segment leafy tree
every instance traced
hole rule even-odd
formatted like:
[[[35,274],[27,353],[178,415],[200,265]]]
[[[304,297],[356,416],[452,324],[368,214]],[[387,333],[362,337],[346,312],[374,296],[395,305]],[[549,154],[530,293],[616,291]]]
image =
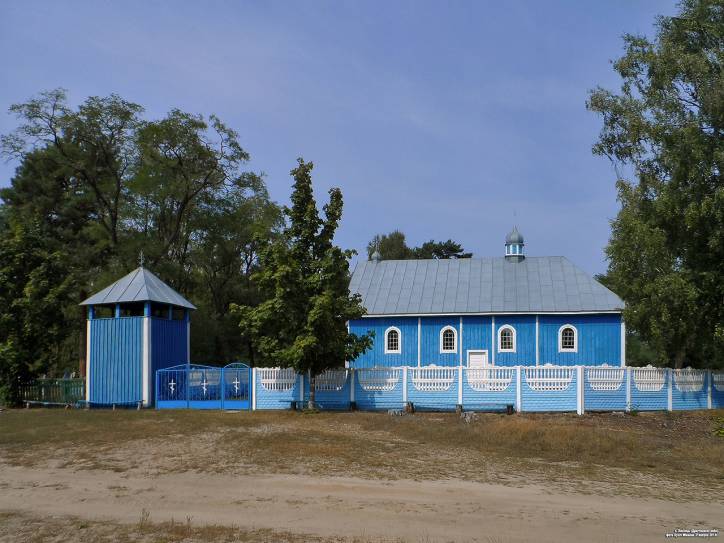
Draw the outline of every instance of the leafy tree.
[[[406,242],[405,234],[398,230],[394,230],[388,234],[376,235],[367,245],[368,260],[375,251],[379,252],[381,260],[429,259],[471,258],[473,253],[466,253],[460,244],[450,239],[442,242],[431,240],[424,243],[419,247],[409,247]]]
[[[378,251],[382,260],[400,260],[412,258],[412,251],[406,243],[405,234],[398,230],[394,230],[388,234],[376,235],[370,242],[367,247],[368,258],[370,258],[375,251]]]
[[[608,283],[626,302],[625,318],[630,328],[656,351],[659,362],[682,365],[724,367],[724,185],[721,178],[724,159],[724,80],[722,73],[724,58],[724,3],[720,0],[683,0],[678,16],[658,18],[656,40],[634,35],[625,35],[625,55],[613,64],[623,82],[618,94],[598,87],[589,95],[588,108],[603,117],[603,129],[593,151],[631,169],[637,180],[618,179],[617,187],[621,209],[612,223],[612,235],[606,251],[609,260]]]
[[[310,407],[314,406],[316,376],[328,369],[343,367],[345,360],[352,361],[371,347],[372,335],[358,336],[348,332],[346,322],[361,317],[365,311],[359,294],[349,295],[349,261],[355,251],[341,249],[333,244],[333,238],[341,218],[343,205],[342,192],[336,187],[329,191],[330,200],[324,207],[324,218],[320,217],[313,194],[311,172],[314,164],[304,162],[300,157],[297,167],[290,172],[294,179],[291,208],[285,210],[288,222],[279,239],[268,245],[261,255],[261,269],[255,276],[266,299],[254,308],[238,306],[234,310],[239,317],[241,330],[251,336],[261,356],[259,362],[264,365],[278,365],[294,368],[297,372],[310,374]]]
[[[438,242],[431,240],[422,244],[422,246],[414,248],[412,251],[414,259],[440,259],[463,258],[471,258],[473,253],[465,252],[460,244],[450,239],[443,242]]]
[[[175,110],[160,120],[142,120],[143,108],[114,95],[104,98],[90,97],[75,109],[68,107],[64,90],[55,90],[9,108],[20,119],[17,130],[0,138],[1,154],[21,160],[9,187],[0,191],[0,240],[31,239],[33,243],[17,243],[12,246],[20,262],[32,261],[36,269],[64,270],[44,277],[49,291],[71,284],[75,289],[45,300],[48,315],[63,315],[54,345],[42,358],[34,354],[27,378],[36,373],[78,368],[84,371],[85,313],[77,304],[85,297],[136,267],[141,249],[151,269],[196,304],[199,310],[192,318],[200,341],[193,341],[192,357],[200,362],[221,363],[252,356],[249,343],[239,336],[235,318],[228,313],[231,302],[254,306],[260,299],[257,286],[249,277],[258,267],[259,248],[272,239],[281,223],[281,209],[269,199],[262,176],[243,170],[249,156],[239,144],[237,134],[212,115],[209,119]],[[28,273],[6,274],[16,283],[4,286],[5,300],[20,299],[34,288]],[[20,345],[11,329],[0,325],[0,344]],[[46,345],[41,327],[32,327],[26,344]],[[16,351],[24,361],[31,351],[19,347]]]
[[[67,271],[62,253],[49,248],[40,229],[36,226],[6,228],[0,238],[0,399],[13,404],[16,399],[16,384],[35,374],[61,369],[58,362],[64,359],[72,345],[68,345],[65,321],[67,317],[68,303],[76,293],[77,288]]]

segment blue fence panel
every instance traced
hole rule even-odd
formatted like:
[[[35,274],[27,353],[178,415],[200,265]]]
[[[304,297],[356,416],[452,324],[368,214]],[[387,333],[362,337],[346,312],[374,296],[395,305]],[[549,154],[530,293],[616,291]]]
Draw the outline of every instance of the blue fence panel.
[[[355,370],[355,400],[358,407],[363,410],[398,409],[403,408],[403,388],[404,373],[402,369],[396,368],[370,368]]]
[[[702,370],[684,369],[672,370],[673,383],[672,392],[672,406],[673,410],[687,410],[706,409],[708,404],[708,389],[709,385],[706,371]]]
[[[290,368],[256,368],[256,373],[255,392],[256,396],[255,403],[255,408],[260,410],[275,409],[290,409],[292,401],[298,401],[303,399],[303,390],[299,387],[303,386],[303,379]]]
[[[724,372],[711,372],[710,374],[712,382],[711,386],[712,408],[724,408]]]
[[[351,386],[351,370],[345,369],[333,369],[324,372],[315,378],[316,383],[315,400],[317,407],[323,410],[346,410],[350,409],[351,394],[350,390]],[[310,380],[308,376],[305,380],[305,400],[309,401],[310,393]]]
[[[631,409],[641,411],[654,410],[666,410],[668,406],[668,388],[670,375],[668,370],[665,368],[643,367],[645,368],[631,368],[631,383],[630,387],[631,393]]]
[[[432,410],[439,411],[454,410],[458,402],[459,367],[454,368],[446,367],[420,367],[407,369],[407,401],[413,403],[416,410]]]
[[[577,367],[543,367],[525,367],[521,369],[521,411],[577,411]]]
[[[496,408],[498,406],[516,404],[517,380],[517,369],[508,367],[492,367],[477,369],[464,369],[462,402],[463,408],[471,410]]]
[[[584,407],[586,411],[621,411],[627,409],[627,372],[625,368],[605,367],[587,367],[583,369],[584,375]]]

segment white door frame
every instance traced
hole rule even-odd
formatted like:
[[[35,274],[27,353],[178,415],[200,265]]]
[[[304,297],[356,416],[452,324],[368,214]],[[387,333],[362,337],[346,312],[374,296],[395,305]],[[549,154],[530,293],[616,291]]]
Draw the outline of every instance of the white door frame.
[[[471,353],[474,354],[485,354],[485,363],[483,367],[487,367],[492,365],[489,358],[489,353],[487,349],[467,349],[466,363],[466,367],[470,368],[470,357]]]

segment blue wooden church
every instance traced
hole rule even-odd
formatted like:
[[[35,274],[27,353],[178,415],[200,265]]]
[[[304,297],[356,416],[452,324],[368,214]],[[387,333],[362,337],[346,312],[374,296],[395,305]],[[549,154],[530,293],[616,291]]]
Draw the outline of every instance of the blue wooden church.
[[[141,266],[80,304],[88,307],[86,344],[86,402],[96,405],[153,405],[154,379],[157,370],[189,362],[190,350],[190,311],[196,307],[149,271]]]
[[[372,255],[372,260],[358,263],[352,275],[350,291],[361,295],[368,313],[361,319],[349,322],[350,332],[359,333],[375,332],[374,347],[349,365],[356,368],[402,366],[462,366],[477,368],[492,366],[583,365],[625,366],[625,327],[622,317],[623,301],[564,257],[525,257],[524,238],[516,228],[505,239],[505,256],[479,259],[403,260],[381,261],[378,253]]]

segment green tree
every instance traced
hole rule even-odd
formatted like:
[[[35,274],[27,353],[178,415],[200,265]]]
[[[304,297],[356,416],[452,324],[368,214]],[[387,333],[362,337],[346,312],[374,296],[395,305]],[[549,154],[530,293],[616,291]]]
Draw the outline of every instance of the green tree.
[[[30,225],[6,228],[0,237],[0,400],[12,404],[16,401],[17,384],[41,372],[66,369],[59,362],[67,356],[69,348],[66,331],[69,303],[76,294],[77,286],[68,272],[62,252],[50,250],[40,228]]]
[[[377,235],[368,243],[367,247],[368,259],[371,259],[372,254],[376,251],[379,253],[382,260],[402,260],[412,258],[412,251],[406,243],[405,234],[398,230],[394,230],[388,234]]]
[[[473,253],[466,253],[460,244],[450,239],[442,242],[431,240],[424,243],[419,247],[409,247],[406,242],[405,234],[397,229],[387,234],[376,235],[368,244],[367,249],[368,259],[370,259],[375,251],[379,252],[381,260],[429,259],[471,258]]]
[[[625,319],[634,332],[656,351],[659,361],[680,367],[684,365],[724,367],[724,185],[721,180],[724,163],[724,81],[722,74],[724,59],[724,3],[720,0],[683,0],[678,16],[658,18],[656,39],[625,35],[625,55],[613,64],[623,82],[618,94],[598,87],[589,95],[588,108],[603,117],[603,129],[593,151],[631,170],[636,180],[618,179],[617,186],[621,209],[612,223],[612,235],[606,251],[609,262],[606,282],[626,301]]]
[[[90,97],[75,109],[67,105],[65,91],[55,90],[9,108],[20,119],[17,130],[0,138],[1,154],[21,161],[9,188],[0,190],[0,238],[8,241],[32,234],[40,245],[16,243],[14,251],[29,251],[21,260],[65,271],[45,278],[50,290],[67,283],[76,286],[74,291],[46,300],[48,315],[63,315],[56,347],[30,365],[31,374],[79,368],[84,369],[85,339],[85,313],[77,304],[85,297],[136,267],[141,249],[153,271],[195,303],[199,309],[192,317],[199,341],[192,342],[193,359],[216,364],[251,356],[248,341],[239,337],[236,319],[228,313],[231,302],[253,306],[261,299],[251,273],[258,268],[258,248],[272,238],[281,223],[281,209],[269,199],[262,176],[243,170],[249,157],[238,142],[238,135],[213,116],[207,119],[175,110],[159,120],[142,119],[143,108],[114,95],[104,98]],[[33,287],[28,274],[7,274],[15,284],[0,286],[18,297]],[[12,329],[0,327],[0,342],[8,343]],[[36,337],[36,344],[45,345],[43,337]],[[42,335],[40,326],[32,333]]]
[[[343,367],[345,361],[352,361],[371,347],[372,335],[358,336],[347,331],[347,321],[362,317],[365,311],[359,294],[349,295],[349,261],[355,252],[334,246],[333,239],[341,218],[343,205],[342,192],[336,187],[329,191],[330,200],[324,207],[324,218],[320,217],[313,194],[311,172],[314,164],[305,162],[300,158],[297,166],[291,173],[294,179],[291,207],[285,210],[288,222],[279,239],[268,245],[261,255],[261,269],[255,276],[266,299],[254,308],[237,306],[235,310],[240,319],[240,326],[243,332],[251,336],[261,356],[259,362],[263,365],[278,365],[294,368],[297,372],[310,374],[310,407],[314,406],[316,376],[328,369]]]
[[[425,242],[419,247],[412,249],[413,258],[420,259],[440,259],[463,258],[472,258],[472,253],[464,251],[463,247],[449,238],[447,241],[439,242],[432,240]]]

